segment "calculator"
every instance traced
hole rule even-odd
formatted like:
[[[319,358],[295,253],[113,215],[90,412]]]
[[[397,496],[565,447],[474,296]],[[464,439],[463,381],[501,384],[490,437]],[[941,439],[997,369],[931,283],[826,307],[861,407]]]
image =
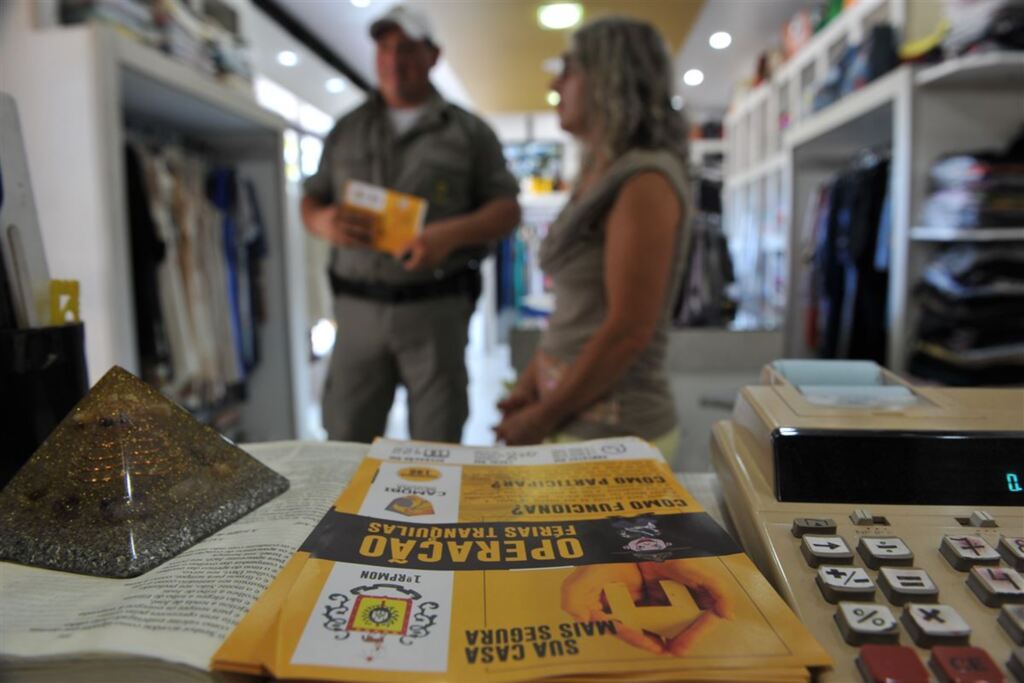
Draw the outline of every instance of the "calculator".
[[[747,553],[833,658],[833,668],[815,672],[815,680],[833,683],[1024,681],[1024,416],[1024,390],[910,387],[913,399],[899,405],[820,400],[822,391],[808,392],[768,371],[763,386],[746,387],[739,392],[731,419],[713,425],[712,459],[731,523]]]

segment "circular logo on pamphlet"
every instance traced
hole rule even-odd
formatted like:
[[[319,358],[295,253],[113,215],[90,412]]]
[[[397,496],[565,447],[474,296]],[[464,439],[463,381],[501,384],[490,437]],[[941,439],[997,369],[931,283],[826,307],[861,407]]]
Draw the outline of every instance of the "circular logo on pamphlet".
[[[399,470],[399,476],[407,481],[422,482],[435,480],[441,477],[441,472],[436,469],[429,467],[407,467]]]
[[[661,551],[668,547],[670,544],[658,538],[643,537],[634,539],[623,547],[635,553],[647,553]]]

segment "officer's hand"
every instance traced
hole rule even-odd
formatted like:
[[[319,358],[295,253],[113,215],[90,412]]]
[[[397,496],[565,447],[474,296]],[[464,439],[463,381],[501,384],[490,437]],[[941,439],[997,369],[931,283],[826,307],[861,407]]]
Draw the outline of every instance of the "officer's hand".
[[[400,256],[406,270],[411,271],[437,268],[453,250],[455,246],[448,237],[448,231],[443,223],[438,222],[424,227],[421,233],[414,238],[401,249]]]
[[[358,214],[339,209],[333,223],[333,229],[336,237],[334,243],[340,246],[355,247],[368,247],[372,245],[374,234],[373,221],[371,217]]]
[[[310,233],[335,245],[342,246],[370,246],[373,234],[372,225],[369,220],[358,215],[345,212],[337,205],[329,205],[309,211],[306,215],[306,224]]]

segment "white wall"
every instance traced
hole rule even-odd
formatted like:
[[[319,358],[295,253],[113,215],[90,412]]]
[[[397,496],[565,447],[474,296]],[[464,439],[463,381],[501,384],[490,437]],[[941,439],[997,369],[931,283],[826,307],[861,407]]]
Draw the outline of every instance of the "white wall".
[[[526,112],[504,113],[484,115],[485,120],[492,126],[500,140],[505,143],[533,140],[552,140],[562,142],[565,146],[564,177],[571,182],[579,172],[581,153],[580,147],[573,137],[561,129],[556,112],[552,110]]]

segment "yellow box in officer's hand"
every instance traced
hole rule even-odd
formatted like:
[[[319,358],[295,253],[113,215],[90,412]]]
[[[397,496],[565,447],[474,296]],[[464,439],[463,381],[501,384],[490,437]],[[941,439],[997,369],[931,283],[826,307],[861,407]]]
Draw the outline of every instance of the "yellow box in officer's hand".
[[[351,180],[345,183],[342,205],[343,209],[353,218],[360,221],[364,220],[373,228],[373,238],[372,245],[374,249],[398,255],[408,242],[421,232],[428,207],[428,200],[417,196],[399,192],[364,182]]]

